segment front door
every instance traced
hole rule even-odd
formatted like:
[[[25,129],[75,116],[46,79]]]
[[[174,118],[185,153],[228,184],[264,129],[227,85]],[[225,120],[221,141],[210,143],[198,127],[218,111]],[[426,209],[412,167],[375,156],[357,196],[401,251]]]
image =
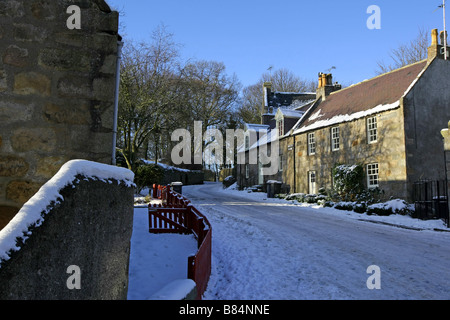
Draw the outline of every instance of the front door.
[[[308,175],[309,183],[309,194],[315,194],[317,193],[316,186],[316,172],[314,171],[310,171]]]
[[[264,183],[263,167],[261,162],[259,160],[258,162],[258,183],[259,185],[263,185]]]

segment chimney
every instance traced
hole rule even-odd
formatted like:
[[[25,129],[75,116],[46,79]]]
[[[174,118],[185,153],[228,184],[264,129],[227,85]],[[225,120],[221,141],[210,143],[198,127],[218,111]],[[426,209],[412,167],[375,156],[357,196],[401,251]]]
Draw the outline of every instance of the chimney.
[[[261,119],[261,124],[266,124],[268,121],[268,112],[273,110],[268,110],[271,108],[270,103],[272,91],[272,83],[270,82],[264,82],[263,87],[263,105]]]
[[[445,32],[445,36],[443,31],[441,31],[439,35],[438,29],[433,29],[432,32],[431,39],[432,37],[431,45],[428,49],[428,63],[429,63],[436,57],[442,59],[445,57],[444,50],[445,45],[443,44],[446,43],[447,45],[447,58],[450,59],[450,56],[448,42],[446,41],[447,37],[447,32]],[[440,44],[439,41],[439,37],[440,39]]]
[[[320,74],[319,72],[319,82],[318,87],[316,91],[316,99],[320,98],[321,97],[323,102],[324,100],[325,102],[326,96],[333,92],[339,90],[343,87],[342,86],[336,82],[334,85],[332,82],[332,74],[325,74],[321,72]]]
[[[438,29],[433,29],[432,32],[432,44],[430,45],[434,46],[438,45]]]

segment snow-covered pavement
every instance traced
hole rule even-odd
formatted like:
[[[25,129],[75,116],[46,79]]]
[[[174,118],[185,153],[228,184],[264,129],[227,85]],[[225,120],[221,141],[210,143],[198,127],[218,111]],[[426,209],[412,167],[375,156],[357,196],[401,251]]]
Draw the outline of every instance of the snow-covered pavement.
[[[131,246],[129,272],[129,277],[128,300],[142,300],[153,299],[154,296],[167,285],[174,281],[183,279],[187,279],[187,263],[189,255],[195,255],[197,251],[197,241],[193,235],[161,234],[150,234],[148,231],[148,207],[136,207],[134,211],[134,222]]]
[[[201,212],[205,213],[213,228],[213,259],[212,274],[204,299],[217,300],[254,300],[356,299],[450,299],[450,233],[431,230],[435,228],[447,229],[441,221],[420,221],[406,217],[371,217],[328,208],[322,208],[275,199],[268,199],[261,193],[250,194],[242,191],[224,190],[220,184],[209,183],[198,186],[183,186],[183,192]],[[380,267],[380,277],[376,279],[381,285],[381,289],[368,289],[367,280],[379,275],[366,270],[373,265]],[[376,220],[428,229],[422,231],[406,229],[375,223],[370,223],[361,219]]]

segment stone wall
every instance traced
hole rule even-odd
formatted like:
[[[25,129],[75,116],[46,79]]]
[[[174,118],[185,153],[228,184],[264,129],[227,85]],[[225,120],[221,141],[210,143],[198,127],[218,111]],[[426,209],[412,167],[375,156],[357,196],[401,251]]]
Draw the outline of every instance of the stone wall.
[[[11,252],[8,260],[0,260],[0,300],[81,300],[126,299],[128,287],[128,269],[133,219],[133,202],[134,188],[128,183],[112,179],[100,179],[78,175],[73,182],[59,191],[63,202],[51,205],[47,214],[43,215],[43,220],[39,226],[31,225],[27,232],[29,236],[18,251]],[[70,266],[77,266],[80,272],[78,280],[71,277],[76,275]],[[70,287],[78,283],[80,288]],[[0,248],[4,249],[4,245],[0,242]],[[4,237],[0,232],[0,241]],[[40,199],[46,196],[39,194]]]
[[[295,178],[295,192],[309,193],[308,171],[316,171],[317,181],[316,190],[322,187],[332,190],[332,169],[337,164],[359,164],[364,167],[371,163],[379,163],[379,169],[380,189],[384,190],[389,196],[407,198],[406,187],[406,166],[404,136],[404,128],[402,118],[402,107],[394,110],[383,112],[377,115],[378,133],[378,142],[368,145],[366,130],[366,117],[354,121],[340,124],[340,148],[337,152],[331,150],[330,127],[315,130],[316,146],[316,155],[308,155],[307,133],[300,134],[295,136],[295,161],[296,171]],[[283,172],[283,182],[288,183],[293,183],[294,171],[292,150],[288,150],[287,146],[293,144],[291,137],[285,142],[280,144],[283,148],[282,152],[286,157],[288,164]],[[291,192],[294,191],[291,185]]]
[[[194,185],[203,184],[204,180],[204,171],[198,171],[192,170],[188,171],[164,169],[164,175],[162,180],[159,184],[163,185],[167,185],[173,182],[181,182],[185,185]]]
[[[404,99],[405,111],[405,118],[406,142],[409,188],[409,194],[413,194],[413,183],[421,179],[437,180],[441,180],[445,178],[444,152],[440,130],[447,126],[448,119],[450,119],[450,92],[449,88],[450,78],[450,62],[442,59],[436,58],[430,64],[413,88]]]
[[[118,35],[118,12],[112,12],[107,4],[102,0],[0,0],[0,195],[0,220],[7,220],[69,159],[84,159],[107,163],[111,161],[113,118]],[[67,11],[68,7],[75,4],[80,8],[81,29],[68,29],[67,20],[72,16]]]

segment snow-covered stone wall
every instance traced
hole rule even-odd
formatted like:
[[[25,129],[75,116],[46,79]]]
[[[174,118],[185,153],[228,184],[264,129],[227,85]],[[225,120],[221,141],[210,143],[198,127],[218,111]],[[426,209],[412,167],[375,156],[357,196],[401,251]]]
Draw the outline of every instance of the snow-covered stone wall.
[[[0,233],[0,300],[7,299],[56,299],[61,300],[84,299],[126,299],[128,286],[128,267],[133,219],[134,174],[130,170],[83,160],[75,160],[69,162],[27,202],[9,224]]]

